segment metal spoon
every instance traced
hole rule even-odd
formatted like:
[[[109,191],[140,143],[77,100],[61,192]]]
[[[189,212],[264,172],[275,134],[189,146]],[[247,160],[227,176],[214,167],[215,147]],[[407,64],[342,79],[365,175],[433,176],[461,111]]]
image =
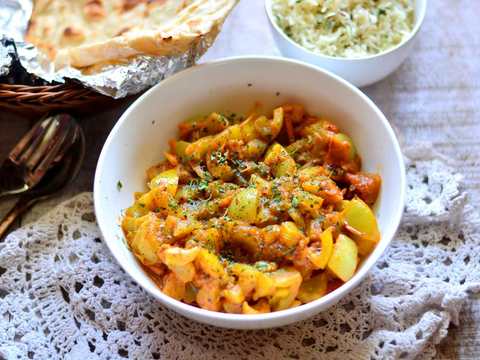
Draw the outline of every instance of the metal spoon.
[[[45,118],[36,123],[32,129],[22,138],[12,150],[0,168],[0,197],[8,195],[18,194],[27,191],[39,183],[49,168],[56,162],[60,160],[65,152],[72,144],[75,140],[74,136],[78,125],[70,115],[64,114],[50,116]]]
[[[4,235],[13,222],[21,215],[38,202],[45,200],[51,197],[72,181],[77,175],[81,167],[85,153],[85,138],[81,128],[77,126],[74,133],[74,142],[66,152],[62,159],[48,171],[40,182],[31,190],[22,195],[13,207],[7,214],[0,223],[0,239]]]

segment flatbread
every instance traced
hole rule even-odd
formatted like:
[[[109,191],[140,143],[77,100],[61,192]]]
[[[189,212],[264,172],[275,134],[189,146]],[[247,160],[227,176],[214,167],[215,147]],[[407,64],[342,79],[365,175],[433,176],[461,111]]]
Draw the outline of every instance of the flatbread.
[[[69,65],[78,68],[82,68],[105,63],[121,61],[137,55],[148,55],[159,56],[180,54],[188,50],[191,45],[203,36],[212,32],[218,32],[221,25],[238,0],[34,0],[34,7],[27,34],[26,39],[35,45],[55,63],[57,68]]]

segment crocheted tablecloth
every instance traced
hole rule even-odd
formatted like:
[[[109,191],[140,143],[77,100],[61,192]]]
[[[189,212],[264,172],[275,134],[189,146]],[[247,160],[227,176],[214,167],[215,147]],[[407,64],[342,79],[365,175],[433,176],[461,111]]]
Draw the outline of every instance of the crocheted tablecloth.
[[[396,74],[365,90],[386,114],[398,133],[407,161],[408,194],[406,212],[400,231],[383,257],[362,284],[337,305],[307,321],[276,329],[256,331],[223,330],[187,320],[164,308],[130,279],[114,261],[102,241],[93,213],[91,193],[83,193],[55,207],[45,214],[47,206],[40,206],[32,213],[44,215],[12,233],[0,245],[0,359],[80,359],[92,358],[107,359],[193,358],[228,359],[292,358],[303,359],[430,359],[436,356],[436,345],[446,336],[451,323],[461,326],[459,314],[480,291],[479,183],[480,85],[478,21],[479,2],[464,0],[453,1],[430,1],[429,13],[414,53]],[[217,43],[206,58],[214,58],[227,54],[275,53],[270,35],[267,30],[261,1],[243,0],[227,24]],[[460,347],[459,357],[479,358],[477,353],[463,353]]]

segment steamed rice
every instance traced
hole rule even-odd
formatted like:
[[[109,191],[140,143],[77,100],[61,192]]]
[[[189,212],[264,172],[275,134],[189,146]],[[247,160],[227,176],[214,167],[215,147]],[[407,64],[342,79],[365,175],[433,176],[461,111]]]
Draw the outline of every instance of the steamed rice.
[[[313,52],[336,57],[357,58],[378,54],[396,46],[404,40],[412,31],[415,17],[413,6],[414,0],[272,0],[272,10],[277,23],[290,38],[303,47]]]

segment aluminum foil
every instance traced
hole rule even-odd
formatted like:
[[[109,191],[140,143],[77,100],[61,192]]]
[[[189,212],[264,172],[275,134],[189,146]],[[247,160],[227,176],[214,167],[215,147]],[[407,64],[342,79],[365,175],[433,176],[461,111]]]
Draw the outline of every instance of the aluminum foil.
[[[211,34],[205,36],[191,46],[187,52],[180,55],[156,57],[148,56],[139,56],[134,58],[126,64],[109,66],[97,73],[89,75],[82,74],[78,69],[68,67],[55,71],[54,66],[36,47],[31,44],[24,42],[24,38],[32,11],[32,0],[0,0],[0,76],[2,80],[13,72],[18,73],[18,69],[14,69],[16,64],[20,64],[26,74],[23,78],[31,76],[29,83],[38,83],[39,79],[49,83],[63,83],[69,79],[78,81],[87,87],[114,98],[119,98],[138,93],[148,88],[174,73],[193,65],[201,55],[203,55],[213,42],[215,35]]]

